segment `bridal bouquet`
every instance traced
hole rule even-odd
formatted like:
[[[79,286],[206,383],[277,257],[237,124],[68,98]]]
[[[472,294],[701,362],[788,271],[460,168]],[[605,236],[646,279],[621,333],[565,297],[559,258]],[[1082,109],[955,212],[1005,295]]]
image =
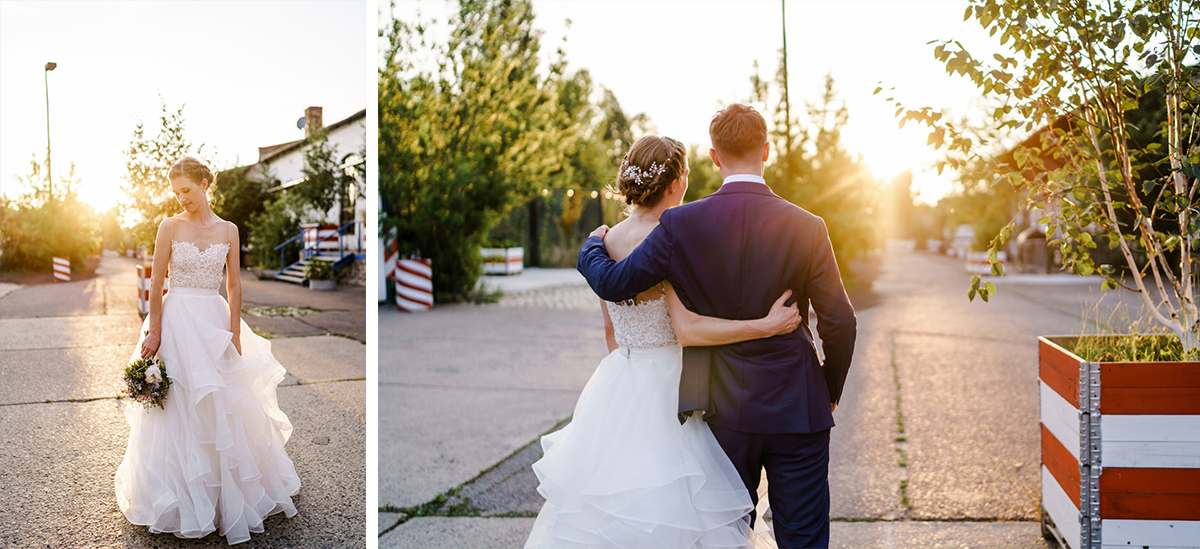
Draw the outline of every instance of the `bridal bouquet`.
[[[165,401],[171,382],[167,375],[165,364],[160,358],[143,358],[132,362],[126,367],[124,376],[125,388],[123,393],[145,408],[155,406],[165,410]]]

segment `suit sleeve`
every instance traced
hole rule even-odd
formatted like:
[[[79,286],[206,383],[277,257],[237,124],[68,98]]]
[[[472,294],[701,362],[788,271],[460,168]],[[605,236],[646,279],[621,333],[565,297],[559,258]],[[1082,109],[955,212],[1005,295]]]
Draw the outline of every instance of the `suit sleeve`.
[[[831,403],[837,403],[840,399],[851,362],[856,338],[857,321],[854,311],[843,286],[824,220],[819,220],[811,245],[812,255],[812,266],[806,286],[818,321],[817,328],[821,340],[825,358],[822,368],[826,381]]]
[[[615,302],[631,299],[667,278],[669,269],[672,238],[667,227],[667,216],[664,212],[659,224],[631,254],[620,262],[613,261],[606,250],[602,238],[589,236],[581,248],[578,259],[577,268],[597,295],[604,300]]]

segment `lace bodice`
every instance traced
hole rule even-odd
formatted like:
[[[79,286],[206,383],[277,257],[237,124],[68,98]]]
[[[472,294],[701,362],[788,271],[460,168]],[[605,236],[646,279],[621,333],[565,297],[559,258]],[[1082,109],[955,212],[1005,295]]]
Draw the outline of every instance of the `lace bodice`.
[[[229,243],[214,243],[201,252],[195,244],[189,242],[172,240],[172,246],[170,264],[170,287],[175,288],[190,288],[219,289],[226,259],[229,249]]]
[[[625,302],[621,303],[605,302],[614,328],[615,339],[618,345],[632,349],[645,349],[679,344],[671,323],[665,294],[659,298],[636,303]]]

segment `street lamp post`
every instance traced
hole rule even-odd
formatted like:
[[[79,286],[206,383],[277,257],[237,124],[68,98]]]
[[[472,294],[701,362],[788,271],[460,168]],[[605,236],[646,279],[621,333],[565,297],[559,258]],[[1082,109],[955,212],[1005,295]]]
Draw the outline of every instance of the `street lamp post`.
[[[53,62],[47,62],[44,68],[44,78],[46,94],[46,108],[47,130],[47,176],[50,198],[53,199],[53,184],[51,170],[51,156],[50,133],[49,99],[48,92],[48,72],[54,70],[57,65]]]

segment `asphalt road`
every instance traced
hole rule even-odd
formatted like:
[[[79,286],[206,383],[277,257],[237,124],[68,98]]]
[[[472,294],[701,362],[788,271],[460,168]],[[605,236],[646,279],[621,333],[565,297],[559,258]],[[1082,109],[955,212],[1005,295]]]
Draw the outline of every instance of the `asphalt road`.
[[[1079,333],[1086,324],[1081,315],[1108,319],[1119,300],[1110,292],[1103,296],[1097,280],[1077,277],[1014,276],[996,280],[1000,292],[988,303],[966,300],[969,277],[960,261],[925,253],[897,252],[886,256],[872,295],[858,295],[859,334],[854,361],[832,435],[830,476],[835,547],[967,546],[1046,547],[1039,528],[1040,472],[1036,339],[1039,335]],[[541,291],[538,297],[508,296],[500,305],[439,307],[430,313],[402,314],[380,307],[380,547],[452,546],[503,547],[523,544],[531,518],[542,504],[529,465],[541,455],[535,440],[569,417],[580,390],[605,352],[599,306],[585,286]]]
[[[119,375],[137,340],[140,321],[136,308],[135,261],[105,256],[96,279],[21,288],[0,298],[0,521],[0,543],[5,547],[186,547],[225,546],[225,540],[216,533],[199,540],[181,540],[170,535],[155,535],[126,521],[116,504],[112,479],[124,453],[128,430],[119,399]],[[254,534],[245,547],[365,547],[365,335],[363,288],[348,288],[329,295],[282,283],[255,281],[246,273],[243,282],[246,308],[259,307],[261,314],[278,314],[280,305],[297,305],[309,313],[301,317],[245,316],[254,331],[272,338],[272,350],[289,372],[277,395],[295,430],[285,449],[294,462],[303,485],[295,500],[299,514],[290,519],[278,514],[266,520],[264,534]]]

